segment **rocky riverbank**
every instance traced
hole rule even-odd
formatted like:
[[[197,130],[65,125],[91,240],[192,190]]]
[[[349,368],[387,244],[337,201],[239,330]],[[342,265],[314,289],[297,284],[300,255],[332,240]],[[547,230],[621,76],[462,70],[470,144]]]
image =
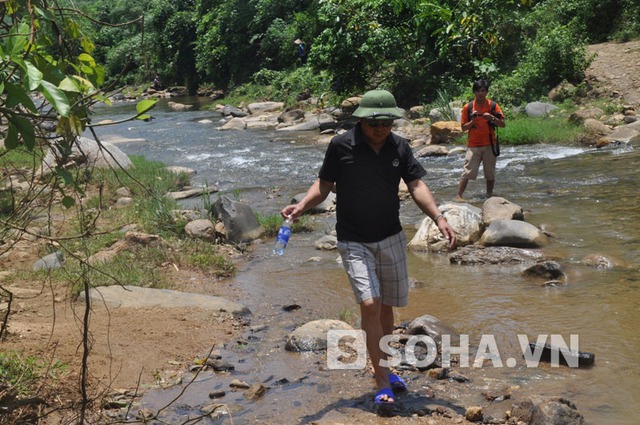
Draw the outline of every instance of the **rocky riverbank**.
[[[213,345],[235,344],[245,339],[254,324],[233,315],[196,310],[190,308],[130,307],[123,309],[96,304],[93,314],[93,350],[90,362],[92,389],[97,393],[109,387],[105,404],[96,403],[95,408],[125,404],[132,399],[136,388],[142,391],[156,385],[167,386],[181,380],[185,371],[197,364],[194,360],[205,356]],[[513,387],[469,394],[464,379],[482,383],[481,372],[462,372],[438,368],[428,373],[404,371],[403,376],[410,382],[411,392],[401,398],[393,419],[379,419],[370,411],[372,390],[366,374],[359,372],[347,373],[336,378],[319,369],[314,372],[314,379],[335,391],[345,391],[352,404],[327,406],[326,414],[309,418],[309,423],[387,423],[398,424],[422,422],[435,425],[461,423],[478,418],[479,406],[484,418],[494,417],[498,421],[507,421],[506,411],[510,412],[508,420],[534,423],[532,418],[544,411],[565,411],[579,421],[571,402],[553,397],[544,399]],[[50,287],[39,282],[11,282],[11,290],[20,295],[11,323],[11,338],[3,343],[3,349],[16,349],[33,354],[51,353],[70,365],[70,372],[56,385],[58,397],[56,406],[66,406],[78,398],[77,386],[80,343],[77,318],[81,311],[80,305],[70,297],[65,287]],[[619,68],[603,65],[588,76],[603,84],[602,99],[619,98],[622,104],[629,104],[635,110],[633,95],[638,89],[633,80],[623,75],[640,75],[629,68],[640,64],[637,60],[637,44],[599,46],[601,52],[617,52],[620,57],[607,59],[625,64]],[[170,263],[157,271],[171,277],[177,290],[240,300],[247,295],[222,281],[209,285],[211,279],[195,270],[178,270]],[[11,260],[11,268],[30,267],[37,259],[35,253],[26,250]],[[476,403],[446,403],[441,400],[469,397],[476,399]],[[309,356],[309,362],[322,361],[321,356]],[[607,120],[596,117],[597,121],[608,127]],[[6,279],[9,272],[4,270],[1,278]]]

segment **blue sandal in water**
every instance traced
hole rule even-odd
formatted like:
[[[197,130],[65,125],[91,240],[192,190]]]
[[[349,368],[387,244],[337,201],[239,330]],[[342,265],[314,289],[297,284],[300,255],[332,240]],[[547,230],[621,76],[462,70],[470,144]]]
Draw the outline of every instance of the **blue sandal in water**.
[[[389,380],[391,388],[393,392],[400,393],[407,391],[407,387],[405,381],[399,376],[395,374],[391,373],[389,373]]]

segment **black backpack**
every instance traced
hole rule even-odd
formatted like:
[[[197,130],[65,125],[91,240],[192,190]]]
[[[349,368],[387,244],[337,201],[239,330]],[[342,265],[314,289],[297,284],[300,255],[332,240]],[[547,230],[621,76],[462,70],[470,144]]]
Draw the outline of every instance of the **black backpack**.
[[[490,132],[490,142],[492,151],[496,157],[500,155],[500,148],[498,138],[496,131],[496,125],[492,122],[488,122],[489,126],[494,130]],[[468,103],[467,108],[467,117],[468,121],[471,121],[471,116],[473,108],[473,100]],[[496,115],[496,103],[492,99],[490,102],[490,111],[491,115]],[[496,135],[496,140],[494,144],[493,137],[494,132]]]

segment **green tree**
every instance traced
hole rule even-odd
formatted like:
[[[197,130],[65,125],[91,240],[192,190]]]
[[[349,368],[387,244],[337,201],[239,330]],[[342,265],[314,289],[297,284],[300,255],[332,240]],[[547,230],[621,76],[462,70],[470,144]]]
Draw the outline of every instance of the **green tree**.
[[[75,206],[82,212],[83,204],[76,201],[84,195],[83,174],[67,168],[68,158],[76,139],[91,125],[91,106],[98,101],[109,102],[101,88],[105,75],[104,68],[93,58],[94,45],[84,33],[77,20],[82,14],[73,9],[50,6],[46,0],[11,0],[0,3],[0,79],[0,122],[7,125],[1,129],[4,145],[0,150],[2,188],[11,187],[18,174],[27,180],[28,189],[19,191],[0,190],[0,238],[6,240],[28,230],[34,217],[40,214],[51,214],[54,208],[70,208]],[[83,327],[83,357],[80,384],[82,399],[78,423],[83,423],[89,401],[87,392],[88,366],[87,358],[90,351],[88,313],[91,307],[88,295],[90,281],[83,279],[82,283],[87,297]],[[41,160],[46,151],[56,152],[52,173],[40,173]],[[155,101],[143,101],[138,104],[139,117],[143,118],[146,111],[154,105]],[[81,240],[86,236],[87,222],[81,214],[82,232],[75,238]],[[35,236],[60,244],[60,240],[42,235]],[[2,255],[11,249],[11,244],[2,244]],[[3,317],[0,339],[6,327],[7,317]],[[12,293],[3,287],[1,296]],[[0,387],[5,388],[5,382],[0,382]],[[87,271],[86,260],[82,270]]]
[[[154,2],[149,21],[152,37],[150,41],[151,49],[154,54],[152,66],[166,82],[182,85],[186,85],[191,94],[195,94],[201,79],[196,69],[196,34],[197,28],[195,16],[195,3],[190,0],[174,1],[160,0]]]
[[[197,4],[198,18],[197,17],[196,66],[197,70],[206,80],[214,83],[219,87],[225,89],[234,84],[240,84],[246,82],[253,73],[259,69],[259,62],[257,58],[257,45],[253,43],[249,27],[255,13],[255,9],[251,0],[199,0]]]

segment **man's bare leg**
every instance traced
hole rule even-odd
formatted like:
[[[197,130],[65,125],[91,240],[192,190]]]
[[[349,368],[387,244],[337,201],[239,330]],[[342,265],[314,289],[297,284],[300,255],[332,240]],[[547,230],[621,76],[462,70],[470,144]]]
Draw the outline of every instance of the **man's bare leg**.
[[[389,369],[380,365],[380,360],[386,360],[386,354],[379,348],[379,342],[385,334],[385,328],[389,328],[388,323],[389,309],[391,309],[391,327],[393,327],[393,315],[391,307],[382,305],[379,299],[369,299],[360,303],[361,317],[361,325],[366,334],[366,343],[367,347],[374,371],[377,389],[390,388],[389,377],[388,379]],[[380,401],[394,402],[394,398],[385,397]],[[383,315],[385,322],[383,326]]]
[[[495,180],[486,180],[486,194],[487,198],[489,198],[493,196],[493,192],[495,183]]]
[[[457,195],[455,199],[455,201],[462,202],[464,202],[463,194],[466,189],[468,183],[468,179],[462,178],[459,183],[459,186]]]

